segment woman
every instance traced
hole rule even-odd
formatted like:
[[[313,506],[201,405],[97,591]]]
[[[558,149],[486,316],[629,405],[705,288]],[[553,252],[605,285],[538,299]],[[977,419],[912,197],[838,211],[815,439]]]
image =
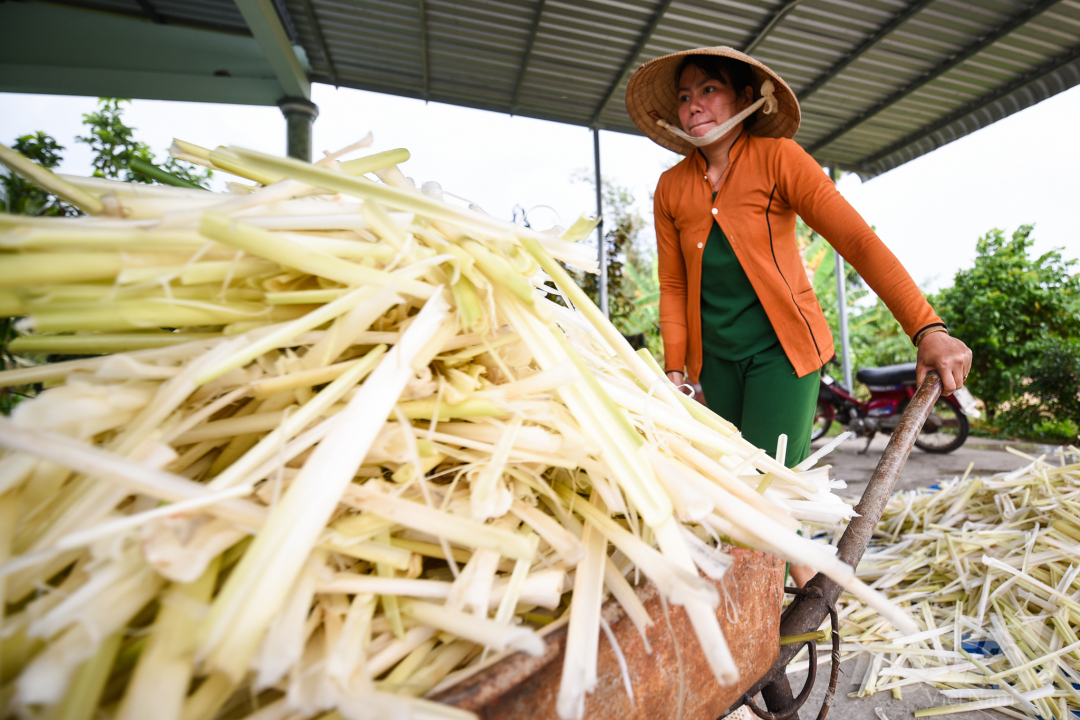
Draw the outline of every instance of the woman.
[[[727,47],[686,50],[654,60],[638,69],[627,86],[627,108],[638,127],[654,141],[687,157],[661,176],[654,196],[661,293],[660,318],[668,377],[676,384],[700,380],[708,407],[735,424],[749,441],[772,452],[780,434],[787,434],[786,464],[793,467],[808,456],[811,426],[818,395],[820,367],[834,355],[832,336],[803,266],[795,236],[796,214],[827,240],[849,261],[891,310],[918,349],[918,382],[930,368],[940,373],[946,395],[964,385],[972,357],[964,343],[952,337],[904,268],[853,208],[842,197],[816,162],[792,140],[801,120],[797,100],[784,81],[762,63]]]

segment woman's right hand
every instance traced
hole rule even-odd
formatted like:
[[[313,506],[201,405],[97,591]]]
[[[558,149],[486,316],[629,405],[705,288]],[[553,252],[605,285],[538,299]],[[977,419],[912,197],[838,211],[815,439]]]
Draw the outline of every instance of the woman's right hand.
[[[666,373],[669,380],[675,385],[677,390],[690,397],[694,397],[694,391],[689,385],[685,384],[684,373],[677,371],[671,371]]]

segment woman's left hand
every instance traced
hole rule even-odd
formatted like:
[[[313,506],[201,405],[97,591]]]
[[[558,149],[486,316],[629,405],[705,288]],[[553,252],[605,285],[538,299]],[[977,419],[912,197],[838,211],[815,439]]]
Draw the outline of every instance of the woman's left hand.
[[[942,381],[942,395],[950,395],[963,386],[971,367],[972,355],[970,350],[962,341],[943,332],[934,332],[923,337],[919,344],[917,358],[916,381],[917,387],[921,385],[928,371],[932,369],[937,371]]]

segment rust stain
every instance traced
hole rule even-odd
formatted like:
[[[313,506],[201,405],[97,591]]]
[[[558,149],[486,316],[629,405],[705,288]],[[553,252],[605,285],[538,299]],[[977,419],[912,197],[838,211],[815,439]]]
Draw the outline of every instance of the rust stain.
[[[625,656],[634,692],[634,708],[629,703],[616,657],[605,636],[601,634],[598,658],[598,686],[586,701],[586,717],[624,720],[677,718],[682,697],[682,718],[714,720],[770,669],[779,653],[779,632],[784,562],[770,555],[742,548],[724,547],[736,560],[721,582],[716,583],[722,594],[718,617],[741,677],[735,686],[721,687],[715,680],[683,608],[669,604],[670,629],[658,593],[650,582],[636,589],[654,623],[646,633],[653,652],[648,654],[637,630],[615,599],[605,603],[603,612]],[[546,653],[536,659],[517,653],[440,693],[435,699],[475,712],[485,720],[508,720],[512,718],[557,718],[555,707],[566,637],[565,626],[548,636]]]

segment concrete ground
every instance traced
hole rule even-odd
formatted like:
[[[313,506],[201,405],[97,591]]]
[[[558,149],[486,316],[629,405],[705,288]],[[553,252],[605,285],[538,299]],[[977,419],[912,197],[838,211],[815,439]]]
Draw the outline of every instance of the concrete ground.
[[[914,448],[897,483],[896,490],[930,486],[963,474],[969,463],[974,463],[973,474],[989,475],[1018,468],[1027,462],[1004,449],[1008,446],[1034,456],[1053,452],[1054,447],[970,437],[964,446],[950,454],[930,454]],[[827,720],[909,720],[915,710],[951,704],[959,701],[948,699],[930,685],[916,684],[902,689],[902,700],[897,700],[887,691],[860,698],[849,698],[848,693],[857,691],[870,661],[869,655],[861,655],[842,664],[835,698]],[[861,496],[888,441],[888,436],[878,435],[865,455],[859,453],[866,444],[865,439],[848,440],[821,463],[832,465],[832,476],[848,481],[848,489],[836,491],[844,497],[857,498]],[[799,716],[804,720],[813,720],[821,706],[828,682],[829,664],[819,666],[817,683]],[[978,711],[941,717],[971,720],[1007,720],[1007,716],[993,711]],[[788,675],[793,694],[798,695],[805,681],[806,672],[793,672]],[[819,441],[816,448],[825,442]]]
[[[961,701],[948,698],[931,685],[921,683],[903,687],[901,700],[894,699],[890,691],[880,692],[860,698],[849,698],[847,694],[857,691],[870,663],[870,657],[864,654],[842,663],[834,700],[826,720],[910,720],[916,710],[954,704]],[[820,665],[815,687],[799,715],[802,720],[814,720],[821,706],[828,683],[829,664]],[[945,715],[939,717],[971,720],[1010,720],[1008,716],[989,710]],[[806,672],[788,674],[793,694],[798,695],[805,681]]]
[[[964,446],[949,454],[932,454],[914,447],[895,487],[896,491],[930,486],[963,474],[970,463],[975,463],[971,473],[977,475],[989,475],[1021,467],[1028,462],[1004,449],[1009,447],[1035,457],[1055,451],[1055,446],[969,437]],[[865,438],[849,439],[819,463],[832,466],[831,477],[846,480],[848,488],[836,492],[843,497],[859,498],[869,481],[881,455],[887,444],[889,436],[878,433],[866,454],[860,454],[866,444]],[[813,443],[813,450],[825,444],[825,439]]]

